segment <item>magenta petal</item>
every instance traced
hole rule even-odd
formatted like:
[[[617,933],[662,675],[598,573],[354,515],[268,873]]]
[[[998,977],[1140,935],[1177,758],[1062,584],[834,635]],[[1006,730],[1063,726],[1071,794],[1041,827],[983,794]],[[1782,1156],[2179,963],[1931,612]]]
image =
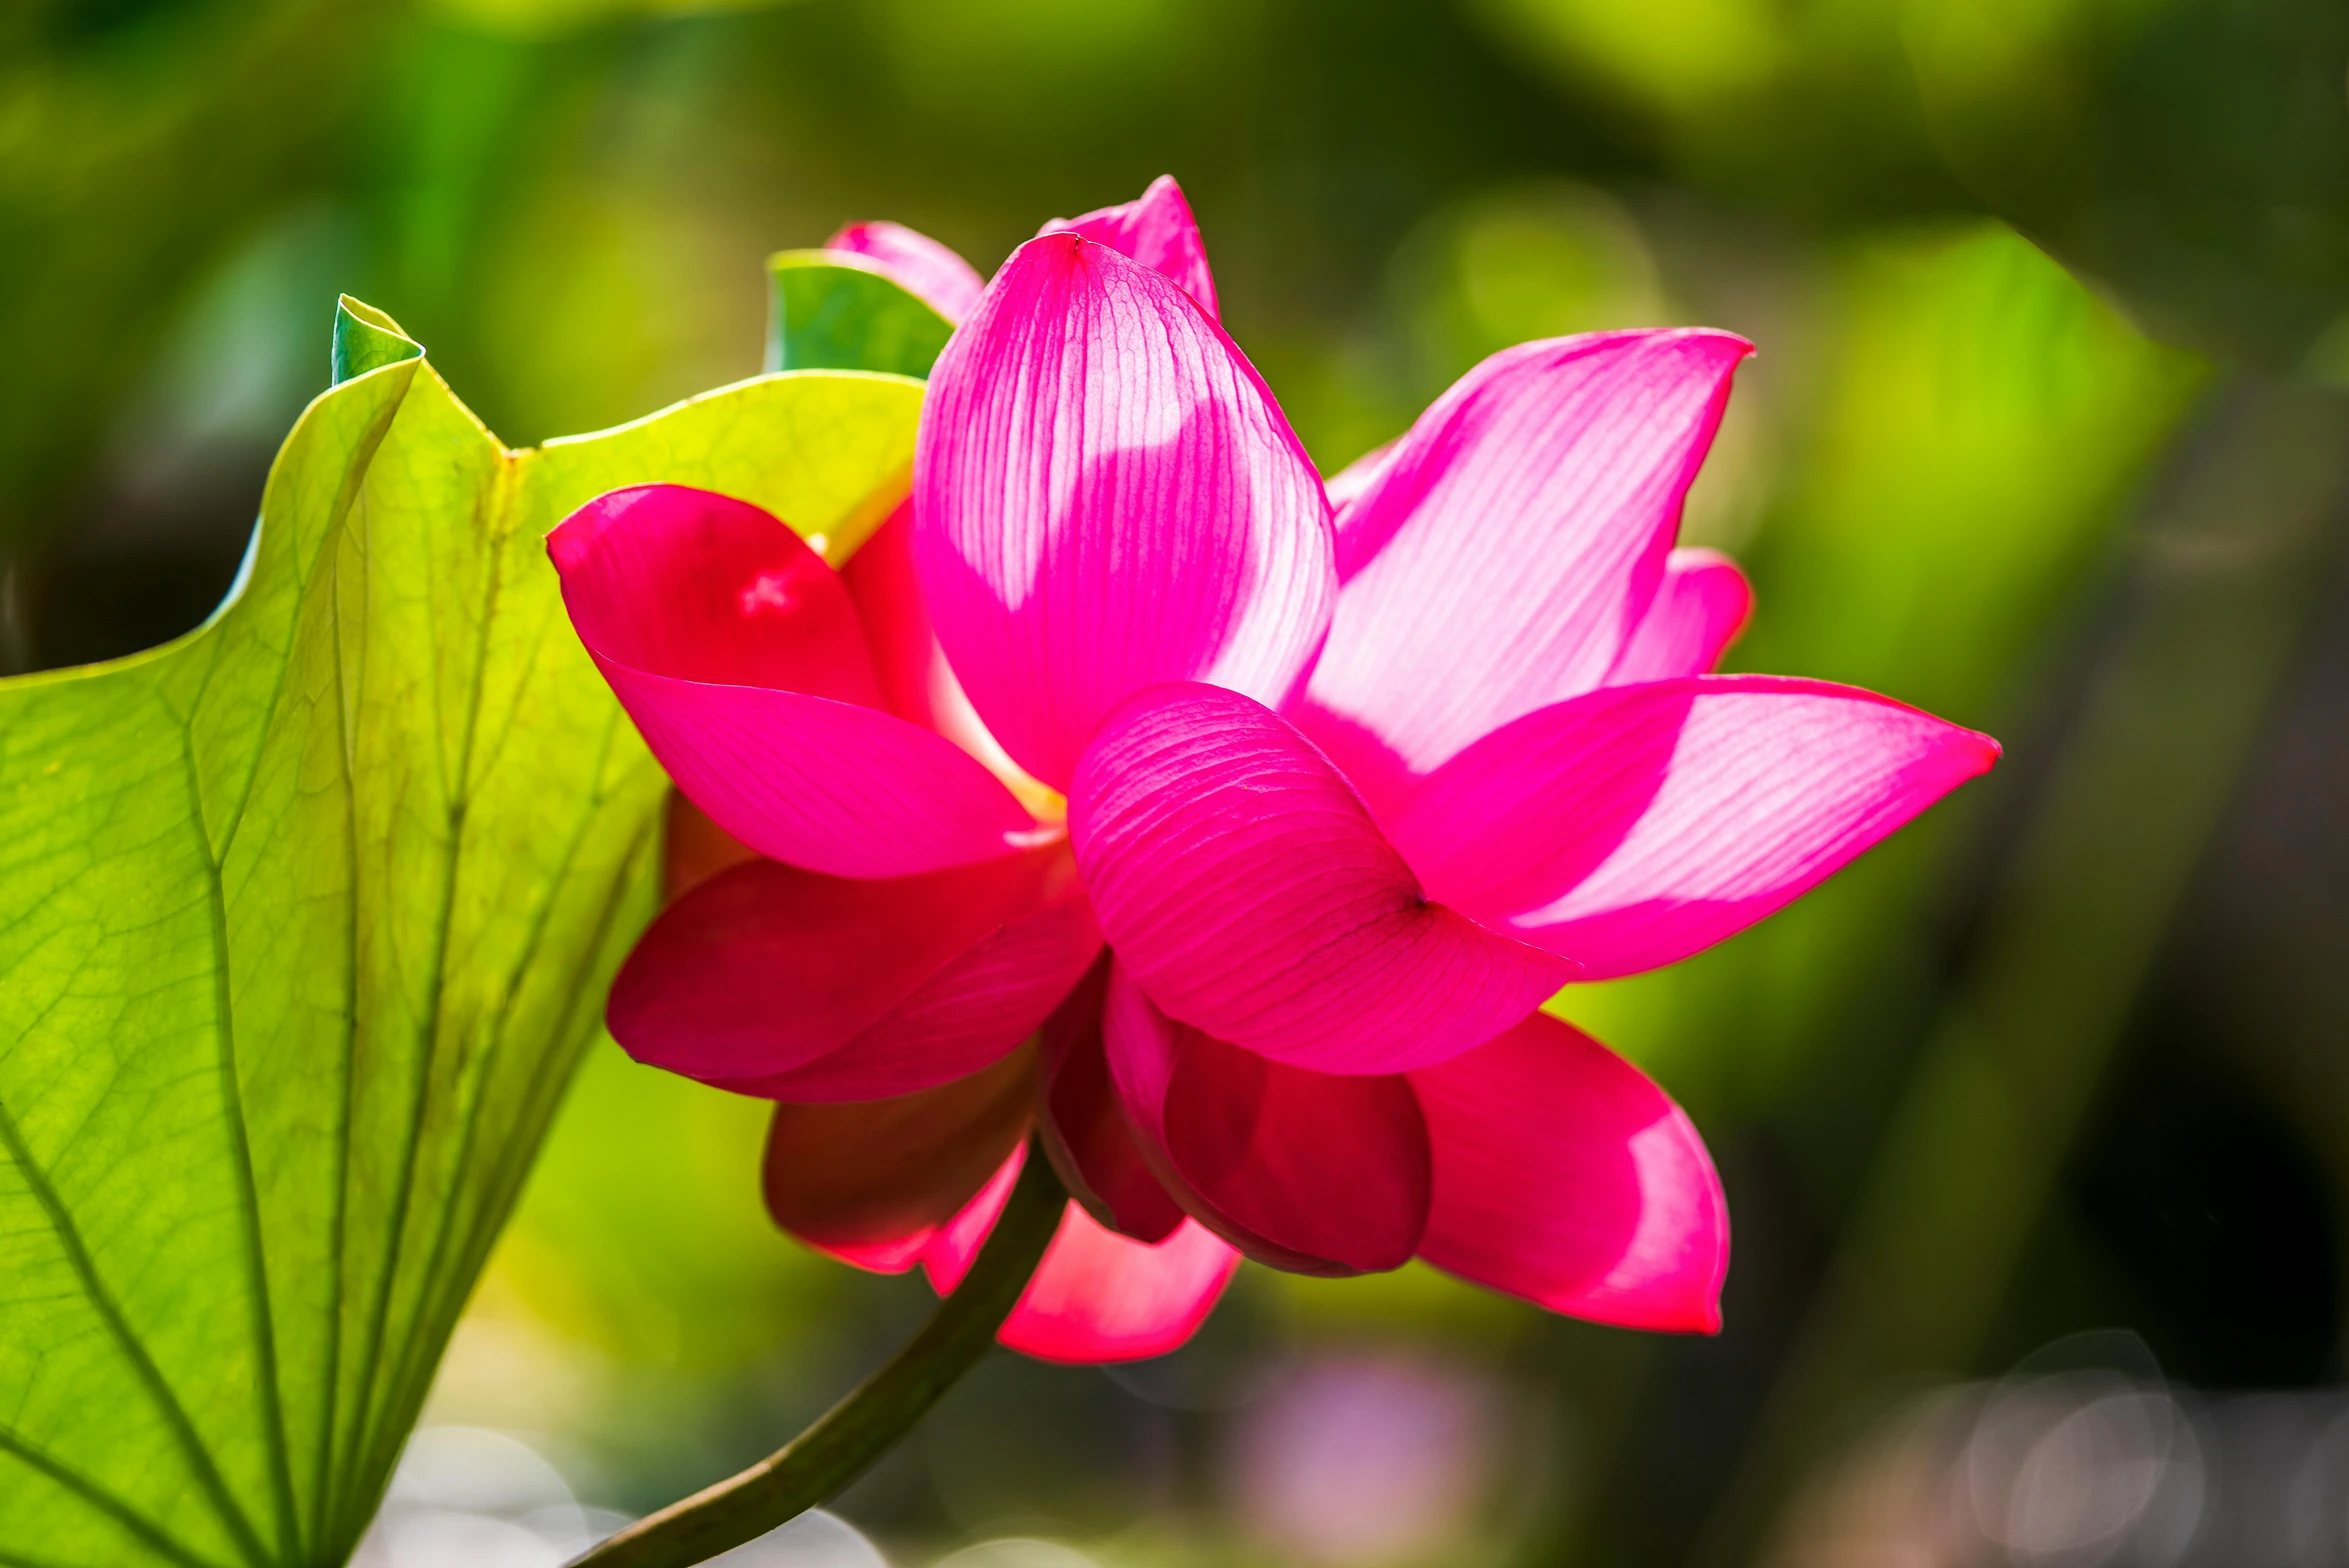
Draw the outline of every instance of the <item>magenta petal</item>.
[[[974,944],[959,959],[920,986],[890,1014],[826,1056],[796,1068],[748,1079],[710,1078],[714,1086],[758,1097],[817,1103],[857,1101],[903,1094],[996,1061],[1033,1033],[1040,1019],[1098,950],[1099,938],[1080,899],[1051,904]]]
[[[1007,1347],[1044,1360],[1082,1365],[1141,1359],[1170,1353],[1189,1339],[1212,1310],[1237,1267],[1240,1254],[1196,1224],[1186,1220],[1160,1243],[1146,1244],[1106,1231],[1072,1200],[1036,1274],[997,1337]],[[940,1231],[923,1252],[924,1269],[935,1289],[947,1294],[958,1286],[1004,1205],[1026,1154],[1023,1146],[963,1213]]]
[[[880,699],[862,624],[846,585],[794,530],[756,506],[721,494],[675,485],[649,485],[607,492],[578,509],[548,536],[548,550],[560,576],[567,609],[582,640],[600,659],[677,681],[771,688],[869,706]]]
[[[914,1094],[837,1105],[778,1104],[761,1169],[768,1213],[780,1227],[819,1250],[877,1272],[900,1272],[915,1260],[939,1227],[951,1221],[989,1181],[1029,1128],[1035,1092],[1034,1053],[1011,1054],[988,1069]]]
[[[679,788],[730,834],[772,858],[831,875],[879,878],[905,876],[1002,857],[1033,836],[1035,822],[993,775],[946,739],[874,709],[769,689],[671,681],[599,659],[599,666],[653,752]]]
[[[940,640],[985,726],[1027,772],[1064,791],[1079,754],[1104,716],[1133,691],[1168,680],[1204,679],[1278,704],[1296,687],[1322,636],[1335,590],[1326,504],[1316,474],[1254,370],[1186,294],[1158,274],[1075,235],[1031,240],[1010,259],[936,365],[918,435],[914,483],[916,561]]]
[[[1593,980],[1630,974],[1686,957],[1773,913],[1997,759],[1996,741],[1872,693],[1825,683],[1764,676],[1707,676],[1600,690],[1527,716],[1480,741],[1425,780],[1389,825],[1394,841],[1434,895],[1479,920],[1571,959]]]
[[[606,1015],[614,1037],[638,1060],[741,1092],[806,1101],[883,1098],[958,1078],[1001,1058],[1032,1033],[1091,963],[1100,943],[1064,849],[1056,846],[970,867],[887,881],[832,878],[767,861],[737,867],[696,888],[655,920],[614,981]]]
[[[1043,1084],[1039,1137],[1072,1196],[1105,1226],[1132,1239],[1153,1243],[1163,1240],[1182,1222],[1183,1213],[1152,1171],[1130,1128],[1104,1054],[1102,1013],[1111,961],[1105,951],[1085,977],[1046,1021],[1040,1032]]]
[[[1189,1219],[1161,1242],[1143,1243],[1106,1230],[1072,1201],[1034,1279],[997,1336],[1005,1346],[1043,1360],[1068,1364],[1090,1364],[1144,1359],[1170,1353],[1189,1340],[1215,1306],[1241,1259],[1238,1252]]]
[[[1751,346],[1724,332],[1676,330],[1610,333],[1529,343],[1493,355],[1444,394],[1405,435],[1343,517],[1337,554],[1344,587],[1307,699],[1322,715],[1372,733],[1408,770],[1424,771],[1509,719],[1600,684],[1646,611],[1661,579],[1684,499],[1719,421],[1735,364]]]
[[[1714,551],[1693,547],[1672,550],[1654,600],[1602,684],[1619,685],[1710,673],[1747,623],[1753,604],[1751,588],[1734,562]]]
[[[1108,246],[1167,277],[1184,288],[1211,317],[1219,315],[1216,293],[1200,233],[1184,195],[1172,176],[1160,176],[1137,200],[1091,212],[1072,220],[1054,219],[1039,230],[1040,234],[1071,232]]]
[[[956,252],[932,238],[894,222],[874,221],[845,226],[826,243],[825,249],[860,257],[885,276],[932,307],[949,322],[959,322],[975,304],[984,286],[981,276]]]
[[[1571,966],[1425,899],[1419,882],[1330,763],[1281,718],[1248,698],[1216,687],[1186,684],[1145,691],[1113,714],[1083,758],[1070,798],[1070,835],[1098,921],[1120,960],[1168,1015],[1276,1061],[1325,1072],[1388,1073],[1437,1061],[1480,1043],[1516,1022],[1574,973]]]
[[[1294,1273],[1344,1275],[1398,1268],[1415,1253],[1428,1220],[1431,1178],[1429,1132],[1407,1078],[1400,1075],[1334,1075],[1275,1063],[1166,1018],[1120,968],[1114,972],[1104,1020],[1111,1074],[1148,1157],[1192,1215],[1251,1256]]]
[[[1072,892],[1056,898],[979,941],[917,989],[881,1021],[829,1055],[795,1069],[747,1083],[725,1082],[718,1086],[765,1097],[817,1102],[856,1100],[900,1094],[955,1066],[967,1071],[998,1056],[1006,1044],[1027,1038],[1098,953],[1102,942],[1085,900]]]
[[[1720,1329],[1718,1296],[1729,1258],[1729,1218],[1717,1175],[1698,1133],[1678,1107],[1637,1069],[1579,1031],[1545,1014],[1535,1014],[1496,1041],[1411,1076],[1434,1147],[1434,1202],[1420,1255],[1440,1267],[1562,1313],[1626,1327],[1711,1333]]]
[[[574,627],[652,750],[681,789],[726,832],[769,857],[836,875],[884,878],[1004,856],[1034,830],[1034,820],[987,768],[942,738],[878,710],[881,695],[856,609],[838,577],[786,527],[759,509],[726,497],[672,485],[609,493],[571,515],[547,540]]]

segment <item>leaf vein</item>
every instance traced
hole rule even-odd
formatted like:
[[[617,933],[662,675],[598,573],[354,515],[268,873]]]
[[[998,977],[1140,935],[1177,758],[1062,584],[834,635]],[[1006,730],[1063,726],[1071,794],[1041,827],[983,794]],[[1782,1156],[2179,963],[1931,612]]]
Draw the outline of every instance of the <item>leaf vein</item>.
[[[181,1542],[129,1502],[49,1453],[14,1429],[0,1425],[0,1450],[50,1479],[175,1562],[190,1568],[215,1568],[212,1563]],[[39,1560],[0,1553],[0,1564],[13,1563],[33,1564]]]
[[[6,1101],[0,1099],[0,1146],[17,1168],[47,1220],[84,1295],[97,1312],[184,1453],[198,1483],[240,1549],[255,1568],[266,1568],[270,1561],[252,1525],[235,1500],[168,1381],[103,1282],[84,1239],[43,1168],[36,1162]]]
[[[265,1236],[239,1068],[226,899],[221,867],[202,825],[202,799],[192,739],[182,732],[188,785],[206,876],[209,920],[213,940],[215,1027],[222,1095],[227,1113],[256,1344],[255,1352],[264,1406],[264,1419],[281,1554],[291,1559],[301,1549],[279,1372],[274,1308],[267,1264]]]

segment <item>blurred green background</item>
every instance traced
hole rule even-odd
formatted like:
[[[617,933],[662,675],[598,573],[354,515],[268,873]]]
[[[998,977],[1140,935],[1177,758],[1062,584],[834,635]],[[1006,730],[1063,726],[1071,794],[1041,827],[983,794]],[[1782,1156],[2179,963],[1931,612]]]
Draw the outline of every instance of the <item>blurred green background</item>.
[[[1757,342],[1686,530],[1740,556],[1760,609],[1731,666],[1859,682],[2004,737],[2006,765],[1784,916],[1674,971],[1567,993],[1560,1008],[1648,1066],[1690,1108],[1723,1166],[1738,1238],[1720,1339],[1659,1340],[1552,1319],[1422,1270],[1335,1285],[1247,1270],[1201,1343],[1163,1363],[1103,1374],[995,1359],[841,1509],[904,1566],[996,1539],[966,1564],[1700,1565],[2011,1561],[1959,1545],[1901,1557],[1899,1506],[1867,1490],[1902,1411],[2088,1330],[2205,1395],[2338,1384],[2349,1227],[2349,30],[2340,0],[808,0],[776,6],[588,0],[14,0],[0,32],[0,672],[107,658],[194,626],[230,583],[277,440],[324,379],[337,290],[390,310],[509,444],[611,425],[760,368],[764,255],[869,216],[912,222],[989,267],[1044,219],[1123,199],[1174,171],[1205,226],[1227,319],[1328,471],[1384,439],[1483,354],[1523,338],[1618,325],[1706,322]],[[763,1453],[881,1357],[926,1310],[925,1289],[817,1262],[768,1227],[755,1195],[761,1107],[632,1066],[606,1043],[581,1077],[445,1369],[429,1421],[505,1430],[547,1457],[583,1502],[641,1512]],[[2019,1560],[2131,1562],[2133,1523],[2093,1554]]]

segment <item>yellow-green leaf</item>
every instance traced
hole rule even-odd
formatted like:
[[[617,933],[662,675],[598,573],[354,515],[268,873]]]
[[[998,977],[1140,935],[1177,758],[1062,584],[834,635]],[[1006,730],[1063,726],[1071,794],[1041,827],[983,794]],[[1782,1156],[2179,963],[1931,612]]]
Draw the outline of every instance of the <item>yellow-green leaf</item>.
[[[0,682],[0,1562],[215,1565],[340,1563],[370,1517],[448,1335],[581,1049],[595,1035],[608,976],[651,907],[661,776],[570,632],[541,537],[571,509],[609,487],[658,480],[695,484],[755,501],[845,556],[904,493],[921,387],[897,376],[788,372],[720,390],[616,431],[510,452],[478,424],[389,318],[347,302],[336,330],[337,383],[302,415],[273,469],[240,586],[209,624],[165,648],[107,665]]]

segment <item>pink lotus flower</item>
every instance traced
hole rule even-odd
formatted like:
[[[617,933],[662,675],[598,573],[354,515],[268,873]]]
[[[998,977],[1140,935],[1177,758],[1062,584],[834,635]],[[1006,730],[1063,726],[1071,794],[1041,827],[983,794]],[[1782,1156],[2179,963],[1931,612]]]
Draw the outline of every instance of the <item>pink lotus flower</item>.
[[[1170,1350],[1211,1310],[1239,1255],[1321,1275],[1390,1269],[1413,1257],[1560,1312],[1640,1328],[1713,1331],[1728,1249],[1724,1198],[1696,1130],[1652,1081],[1539,1005],[1568,981],[1616,977],[1682,959],[1776,910],[1995,759],[1995,742],[1868,692],[1806,680],[1707,674],[1748,614],[1747,585],[1725,558],[1673,547],[1681,508],[1749,344],[1710,330],[1615,332],[1519,345],[1477,366],[1390,447],[1324,486],[1261,379],[1218,325],[1207,262],[1179,190],[1163,179],[1138,202],[1046,228],[985,285],[953,254],[909,231],[869,224],[835,241],[961,320],[929,383],[909,505],[836,574],[786,526],[743,502],[667,486],[616,492],[574,514],[549,540],[576,629],[684,795],[757,857],[693,886],[648,931],[612,990],[610,1028],[637,1059],[779,1102],[765,1180],[778,1221],[838,1257],[955,1285],[1007,1194],[1032,1121],[1077,1198],[1003,1339],[1047,1359],[1107,1360]]]

